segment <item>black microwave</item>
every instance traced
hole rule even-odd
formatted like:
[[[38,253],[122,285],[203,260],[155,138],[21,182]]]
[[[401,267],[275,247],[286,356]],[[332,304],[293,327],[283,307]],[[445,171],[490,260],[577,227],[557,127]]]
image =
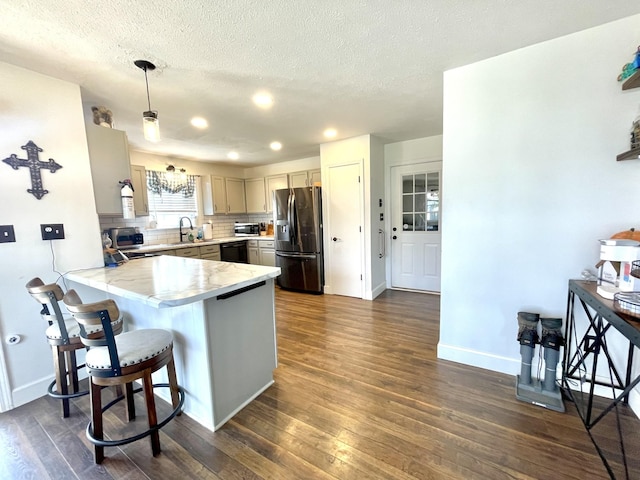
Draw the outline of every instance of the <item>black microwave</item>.
[[[260,232],[259,228],[260,228],[258,223],[242,223],[236,222],[234,226],[234,232],[235,236],[258,236]]]

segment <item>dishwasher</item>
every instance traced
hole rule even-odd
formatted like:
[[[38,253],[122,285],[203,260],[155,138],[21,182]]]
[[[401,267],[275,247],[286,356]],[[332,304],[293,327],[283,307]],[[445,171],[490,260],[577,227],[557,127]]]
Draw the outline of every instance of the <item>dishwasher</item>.
[[[221,261],[240,263],[248,263],[248,257],[246,241],[237,241],[233,242],[229,242],[220,244]]]

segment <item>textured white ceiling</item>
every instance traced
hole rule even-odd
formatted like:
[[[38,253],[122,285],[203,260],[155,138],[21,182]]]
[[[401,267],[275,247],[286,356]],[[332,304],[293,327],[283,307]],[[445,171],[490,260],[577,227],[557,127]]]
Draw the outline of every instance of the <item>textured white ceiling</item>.
[[[370,133],[392,142],[442,133],[442,71],[638,13],[640,2],[624,0],[396,0],[142,0],[3,0],[0,4],[0,60],[81,85],[85,112],[93,105],[105,105],[113,111],[115,127],[127,131],[132,148],[184,158],[225,162],[228,150],[237,150],[241,158],[234,164],[250,166],[318,155],[323,130],[332,125],[342,138]],[[147,107],[143,72],[132,64],[135,59],[149,59],[159,68],[148,75],[152,107],[159,112],[162,141],[153,145],[142,138],[141,115]],[[250,97],[262,88],[272,93],[276,103],[268,112],[255,108]],[[197,114],[208,119],[210,128],[203,132],[190,127],[189,119]],[[621,53],[621,64],[631,60],[635,45]],[[281,152],[272,152],[268,146],[273,139],[284,144]]]

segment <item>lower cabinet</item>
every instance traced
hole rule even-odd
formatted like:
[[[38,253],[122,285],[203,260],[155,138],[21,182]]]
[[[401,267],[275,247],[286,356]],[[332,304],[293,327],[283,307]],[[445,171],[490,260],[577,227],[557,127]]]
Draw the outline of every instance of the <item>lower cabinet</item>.
[[[175,256],[176,254],[176,250],[163,250],[161,251],[153,252],[153,255],[168,255]]]
[[[269,266],[275,266],[275,259],[274,240],[264,240],[252,239],[247,241],[247,247],[248,251],[249,263],[253,264]]]
[[[176,250],[176,256],[182,257],[193,258],[200,258],[200,251],[199,247],[189,247],[187,248],[181,248]]]
[[[221,260],[220,249],[220,245],[207,245],[200,247],[200,258],[202,259],[219,261]]]
[[[247,246],[248,258],[249,264],[260,264],[259,254],[258,247],[258,240],[247,240]]]
[[[274,240],[262,240],[258,242],[259,246],[258,250],[259,260],[259,264],[267,266],[275,266],[275,257]]]
[[[219,244],[212,244],[214,245],[192,246],[170,250],[153,251],[153,255],[172,255],[187,258],[196,258],[210,260],[221,261],[221,253]]]

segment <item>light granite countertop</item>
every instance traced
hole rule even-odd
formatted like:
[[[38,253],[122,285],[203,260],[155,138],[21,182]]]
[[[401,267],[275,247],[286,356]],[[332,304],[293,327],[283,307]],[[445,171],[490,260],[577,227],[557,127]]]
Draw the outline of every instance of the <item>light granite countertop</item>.
[[[202,241],[188,242],[165,244],[147,244],[132,246],[121,247],[120,250],[126,255],[129,253],[138,253],[142,254],[147,253],[151,253],[166,250],[171,250],[211,245],[218,245],[224,243],[252,240],[265,241],[273,241],[275,236],[260,236],[238,237],[234,236]]]
[[[139,259],[125,263],[117,267],[106,267],[72,271],[64,275],[68,280],[106,292],[159,308],[183,305],[219,296],[279,276],[281,272],[280,268],[249,264],[214,261],[164,255]]]

